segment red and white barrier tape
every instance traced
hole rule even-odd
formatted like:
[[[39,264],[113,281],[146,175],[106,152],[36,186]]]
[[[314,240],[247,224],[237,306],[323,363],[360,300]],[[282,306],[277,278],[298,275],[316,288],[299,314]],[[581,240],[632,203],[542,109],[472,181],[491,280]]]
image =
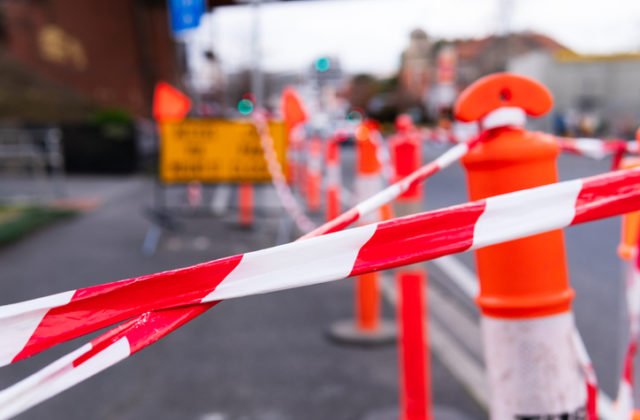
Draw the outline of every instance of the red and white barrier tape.
[[[115,364],[158,340],[212,307],[216,302],[211,303],[144,313],[114,328],[71,353],[66,355],[25,379],[0,392],[0,419],[10,418],[81,382]]]
[[[255,112],[253,121],[258,133],[263,152],[272,181],[280,201],[285,210],[292,218],[300,230],[306,233],[316,228],[315,223],[308,218],[297,201],[287,182],[286,177],[284,176],[280,162],[278,161],[272,138],[269,132],[266,117],[259,112]]]
[[[361,202],[336,218],[304,236],[305,239],[341,230],[359,220],[365,215],[370,213],[391,202],[403,193],[413,186],[420,183],[437,172],[449,166],[460,159],[472,148],[483,140],[484,136],[478,136],[466,143],[461,143],[453,147],[434,160],[426,164],[404,178],[391,185],[367,199]]]
[[[377,158],[380,163],[381,167],[381,173],[382,177],[386,184],[390,184],[393,178],[394,169],[391,160],[389,151],[387,147],[387,142],[383,138],[380,132],[376,130],[371,130],[371,139],[376,145],[376,154]]]
[[[234,256],[181,269],[80,289],[29,301],[0,307],[0,333],[4,338],[0,348],[0,361],[2,365],[19,360],[59,343],[148,311],[222,300],[319,283],[426,260],[453,253],[461,252],[640,209],[640,169],[630,169],[589,178],[574,180],[511,193],[444,209],[365,226],[258,251]]]
[[[30,301],[0,307],[0,364],[14,362],[59,343],[138,315],[135,319],[94,340],[91,347],[59,361],[0,393],[0,407],[12,406],[22,409],[65,389],[126,357],[121,339],[126,337],[130,354],[140,349],[145,340],[152,342],[177,327],[163,327],[163,322],[175,316],[159,314],[157,338],[149,337],[148,332],[136,336],[137,328],[154,319],[156,315],[146,313],[153,310],[174,310],[183,317],[183,323],[199,314],[186,313],[199,306],[178,307],[321,283],[461,252],[640,209],[640,169],[630,169],[613,173],[525,190],[435,211],[365,226],[172,271],[72,291]],[[62,371],[68,378],[59,380],[51,371]],[[21,411],[1,411],[2,415],[11,416]],[[81,366],[83,370],[76,374],[65,372]],[[134,336],[140,339],[131,345]]]
[[[558,143],[563,151],[569,152],[594,159],[599,160],[609,156],[621,153],[638,153],[638,145],[636,141],[616,140],[610,140],[606,141],[601,139],[593,138],[568,138],[558,137]]]
[[[575,324],[573,328],[572,340],[573,346],[576,352],[577,359],[579,362],[585,378],[587,398],[587,404],[586,411],[588,420],[598,420],[597,411],[598,385],[596,373],[581,336]]]
[[[632,419],[634,406],[633,389],[634,361],[637,351],[640,334],[640,257],[637,245],[634,250],[634,254],[632,259],[625,262],[626,267],[625,278],[627,309],[629,320],[629,339],[625,355],[623,366],[623,371],[620,380],[615,409],[620,419],[628,420]]]
[[[198,316],[208,308],[202,309],[203,304],[166,310],[152,311],[143,313],[131,321],[139,327],[135,330],[142,336],[144,334],[147,338],[147,345],[158,340],[175,329],[179,326]],[[103,352],[107,353],[111,351],[110,348],[100,343],[113,343],[113,336],[112,332],[108,332],[93,341],[93,346],[87,349],[78,357],[86,358],[88,353],[92,359],[104,358]],[[423,180],[432,173],[429,164],[402,180],[410,185]],[[439,168],[444,168],[457,159],[462,156],[457,154],[465,148],[454,149],[444,154],[437,160]],[[65,375],[76,380],[67,379],[62,385],[58,384],[57,392],[61,392],[85,378],[76,374],[72,371],[67,371],[67,369],[63,369]],[[170,317],[175,319],[175,323],[165,322],[164,326],[159,326],[156,322],[145,329],[149,319],[154,319],[166,311],[171,311]],[[45,396],[39,399],[30,397],[28,399],[30,405],[26,406],[20,406],[22,411],[28,408],[47,398],[47,392],[41,392],[37,395]],[[111,362],[105,362],[93,371],[94,374],[107,367],[116,363],[119,359],[115,359],[107,357]],[[42,374],[49,376],[48,372],[50,368],[46,369],[33,375],[25,381],[35,378]],[[66,300],[66,296],[63,295],[52,298],[54,301],[59,299],[62,302]],[[66,366],[66,359],[62,359],[58,363],[62,366]],[[370,205],[366,207],[371,211],[377,210],[374,206]],[[35,305],[36,309],[40,305],[46,306],[46,302],[41,302]],[[377,200],[380,206],[387,203],[383,201]],[[96,347],[102,349],[99,352],[95,352]],[[48,387],[48,380],[42,387]],[[389,195],[389,201],[393,199],[393,195]],[[272,150],[274,144],[270,141]],[[266,150],[270,149],[268,143]],[[473,146],[470,144],[466,150]],[[31,389],[32,393],[37,390]],[[135,351],[139,351],[138,347]]]
[[[437,128],[433,129],[421,129],[421,136],[424,141],[445,144],[456,144],[460,142],[451,129]]]
[[[562,151],[571,153],[599,160],[612,156],[620,155],[625,153],[634,154],[640,153],[640,147],[637,141],[633,140],[621,140],[619,139],[605,140],[597,138],[581,138],[557,137],[558,143]],[[459,140],[453,131],[440,128],[435,129],[426,129],[421,131],[423,140],[438,143],[458,143]]]

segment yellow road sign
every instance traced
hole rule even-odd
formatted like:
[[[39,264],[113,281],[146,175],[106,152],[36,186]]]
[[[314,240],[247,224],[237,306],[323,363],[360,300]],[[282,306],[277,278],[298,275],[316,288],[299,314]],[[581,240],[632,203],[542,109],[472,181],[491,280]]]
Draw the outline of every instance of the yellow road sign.
[[[166,122],[160,123],[161,144],[160,149],[160,178],[165,183],[178,183],[195,181],[206,182],[265,182],[271,180],[255,126],[251,122],[211,119],[187,119],[179,122]],[[279,160],[286,175],[286,159],[287,131],[284,122],[269,122],[269,128]]]

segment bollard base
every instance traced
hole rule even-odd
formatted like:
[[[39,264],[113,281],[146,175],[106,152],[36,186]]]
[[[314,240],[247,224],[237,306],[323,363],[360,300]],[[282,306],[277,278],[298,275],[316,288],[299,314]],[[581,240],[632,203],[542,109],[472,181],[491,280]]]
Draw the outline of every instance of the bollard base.
[[[471,417],[451,407],[435,405],[432,409],[432,415],[429,419],[436,420],[471,420]],[[379,409],[371,412],[365,415],[361,420],[396,420],[399,418],[400,410],[396,405],[395,407],[388,407]]]
[[[367,347],[379,346],[392,344],[396,343],[397,333],[395,322],[387,320],[381,320],[378,329],[370,332],[358,329],[353,319],[337,321],[331,326],[327,332],[328,338],[337,344],[358,346]]]

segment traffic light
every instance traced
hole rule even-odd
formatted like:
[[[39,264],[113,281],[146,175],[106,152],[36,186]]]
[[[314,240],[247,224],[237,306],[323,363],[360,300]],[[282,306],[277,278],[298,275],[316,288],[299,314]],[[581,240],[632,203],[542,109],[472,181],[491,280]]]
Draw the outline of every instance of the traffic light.
[[[325,72],[330,69],[331,64],[330,59],[327,57],[321,57],[316,60],[315,65],[316,70],[320,72]]]
[[[240,113],[244,115],[248,115],[253,111],[254,107],[254,105],[252,101],[248,99],[241,99],[238,103],[237,108]]]

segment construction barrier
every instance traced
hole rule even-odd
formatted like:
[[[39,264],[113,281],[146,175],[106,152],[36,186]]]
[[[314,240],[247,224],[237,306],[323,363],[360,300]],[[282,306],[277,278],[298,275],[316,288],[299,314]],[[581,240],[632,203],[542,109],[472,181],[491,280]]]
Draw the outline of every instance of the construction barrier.
[[[640,150],[637,142],[631,140],[611,139],[589,138],[584,137],[578,138],[552,136],[559,146],[561,151],[597,160],[601,160],[605,158],[612,157],[612,170],[616,170],[622,157],[626,154],[639,154]],[[449,143],[454,144],[460,143],[461,141],[452,130],[439,129],[424,129],[420,130],[422,140],[426,142],[441,144],[445,144]]]
[[[450,149],[434,160],[426,164],[401,180],[378,192],[343,213],[338,217],[308,233],[301,239],[304,239],[329,233],[339,231],[361,219],[361,217],[379,209],[383,205],[389,203],[413,186],[425,180],[434,174],[456,162],[470,150],[483,140],[483,136],[478,136],[465,143],[458,144]]]
[[[556,183],[552,161],[559,151],[556,144],[541,146],[541,135],[522,131],[524,114],[539,115],[550,105],[543,100],[548,92],[523,78],[504,75],[480,81],[461,99],[458,116],[469,121],[481,120],[484,131],[468,143],[459,143],[436,160],[417,169],[387,188],[372,189],[361,203],[314,231],[311,222],[306,227],[305,240],[171,271],[66,292],[34,300],[0,307],[0,366],[23,359],[52,346],[124,320],[129,320],[15,385],[0,392],[0,418],[12,416],[80,382],[149,345],[215,305],[221,300],[321,283],[412,264],[458,252],[477,249],[482,292],[478,298],[482,311],[489,370],[492,380],[492,418],[580,417],[585,409],[590,418],[595,418],[595,398],[591,395],[597,388],[593,369],[573,323],[569,305],[572,294],[562,268],[565,262],[539,264],[535,261],[513,260],[524,249],[535,249],[535,256],[554,251],[549,260],[562,258],[564,251],[558,228],[640,210],[640,169],[627,169],[594,177]],[[418,183],[466,155],[464,162],[469,172],[471,197],[475,202],[362,226],[342,232],[334,233],[401,196],[414,194]],[[426,346],[424,330],[415,324],[421,316],[424,281],[413,273],[401,282],[401,323],[403,365],[410,361],[415,369],[405,369],[402,408],[405,418],[429,418],[428,375],[419,376],[429,362],[415,351]],[[298,214],[298,225],[306,223],[278,162],[264,116],[257,112],[254,120],[274,185],[288,213]],[[555,377],[536,370],[532,353],[516,354],[514,344],[523,348],[545,347],[544,360],[555,369]],[[484,262],[519,243],[519,247],[497,266]],[[623,412],[633,404],[619,397]],[[540,237],[553,238],[543,245],[537,242]],[[401,207],[401,212],[413,213],[411,206]],[[568,371],[574,366],[583,366],[583,370]],[[532,146],[526,156],[523,145]],[[507,370],[518,375],[499,375]],[[556,398],[562,388],[565,392],[562,398]],[[539,178],[524,177],[535,172]],[[522,334],[523,327],[534,334]]]
[[[456,144],[460,142],[458,138],[454,135],[453,131],[441,128],[437,128],[433,129],[425,129],[421,130],[421,139],[426,142],[445,144]]]
[[[62,293],[30,301],[0,307],[0,365],[16,362],[59,343],[133,317],[137,317],[95,339],[89,344],[0,393],[0,417],[12,416],[114,364],[165,335],[207,309],[210,304],[226,299],[326,282],[373,271],[387,269],[488,246],[640,209],[640,169],[631,169],[514,192],[444,209],[378,223],[180,269]]]
[[[168,310],[150,310],[141,314],[117,328],[95,339],[91,343],[33,375],[30,380],[23,381],[0,395],[0,402],[10,400],[14,402],[11,406],[7,405],[4,413],[18,413],[54,395],[115,363],[128,354],[132,354],[151,344],[190,320],[200,315],[214,305],[208,303],[194,306],[181,307]],[[302,239],[343,228],[368,213],[391,201],[403,192],[456,161],[479,142],[482,138],[477,138],[466,144],[457,145],[435,160],[425,165],[413,173],[343,214],[337,219],[306,235]],[[267,131],[264,117],[260,119],[261,114],[256,113],[258,130],[261,135],[261,143],[267,154],[275,154],[271,147],[272,141]],[[44,299],[34,303],[35,318],[42,317],[49,310],[46,306],[50,300]],[[275,159],[268,159],[275,180],[284,178],[279,165],[274,165]],[[35,391],[35,398],[14,398],[18,394],[27,393]],[[41,378],[50,378],[47,382],[33,388],[34,382],[38,384]],[[287,189],[280,188],[281,198],[286,196]],[[79,364],[90,359],[101,363],[83,363],[80,369]],[[12,359],[17,355],[7,355],[5,347],[5,360]],[[30,337],[23,337],[16,340],[26,343]],[[125,353],[123,341],[129,343],[129,348]],[[284,183],[276,181],[276,189]],[[108,355],[108,361],[102,360],[104,355]],[[117,349],[111,346],[119,343]],[[114,357],[113,352],[120,354]],[[54,301],[60,297],[52,297]],[[6,309],[14,307],[10,304]]]
[[[559,137],[557,139],[562,151],[570,152],[582,156],[590,157],[597,160],[620,153],[638,153],[637,143],[624,140],[605,140],[594,138],[567,138]]]
[[[222,202],[212,199],[212,206],[203,206],[203,195],[204,185],[217,184],[220,190],[226,190],[229,185],[237,186],[238,198],[238,224],[247,227],[252,225],[256,209],[253,190],[257,182],[270,182],[274,177],[254,124],[250,121],[213,119],[186,119],[191,104],[188,97],[166,83],[159,83],[155,89],[153,114],[157,121],[160,138],[159,171],[158,178],[154,185],[154,203],[145,211],[153,224],[147,232],[142,248],[145,255],[153,255],[164,229],[174,230],[178,225],[176,218],[204,214],[220,217],[224,211],[229,194],[221,194]],[[288,104],[287,122],[271,121],[265,123],[271,141],[269,155],[276,163],[280,174],[284,179],[286,172],[287,124],[299,125],[303,116]],[[184,200],[169,202],[171,197],[170,190],[177,188],[185,190]],[[314,228],[314,224],[308,224],[305,232]]]

